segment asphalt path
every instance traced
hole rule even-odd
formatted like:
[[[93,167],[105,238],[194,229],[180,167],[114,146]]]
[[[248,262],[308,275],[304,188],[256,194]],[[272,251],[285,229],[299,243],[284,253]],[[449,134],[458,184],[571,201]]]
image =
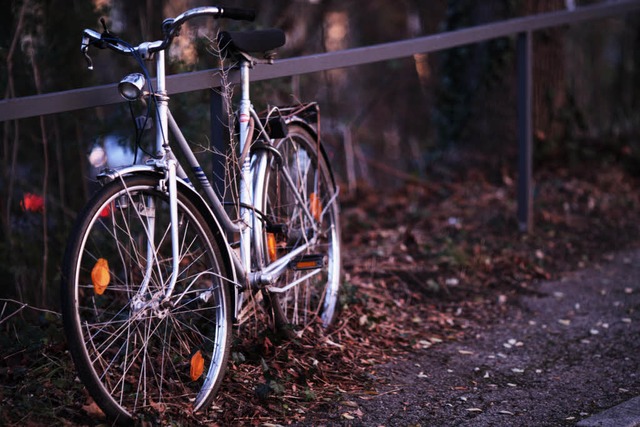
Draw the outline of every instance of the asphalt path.
[[[375,394],[345,395],[343,400],[308,418],[316,425],[412,426],[640,426],[640,284],[640,250],[602,256],[601,261],[589,268],[566,275],[562,280],[537,284],[532,293],[507,302],[511,306],[505,316],[488,325],[477,327],[470,336],[460,341],[441,343],[390,364],[374,367]]]

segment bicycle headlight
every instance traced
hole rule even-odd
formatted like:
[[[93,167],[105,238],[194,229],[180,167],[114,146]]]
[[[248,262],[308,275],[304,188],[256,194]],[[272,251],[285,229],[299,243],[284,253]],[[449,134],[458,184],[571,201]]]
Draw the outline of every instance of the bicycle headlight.
[[[120,82],[118,86],[118,89],[122,97],[129,101],[133,101],[138,99],[141,97],[143,89],[146,83],[146,80],[143,74],[139,73],[133,73],[124,77]]]

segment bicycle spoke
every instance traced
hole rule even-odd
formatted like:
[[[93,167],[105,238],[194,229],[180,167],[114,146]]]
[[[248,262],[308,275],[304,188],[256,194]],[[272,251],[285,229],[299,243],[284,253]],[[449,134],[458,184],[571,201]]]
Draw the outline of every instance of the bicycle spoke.
[[[292,329],[302,331],[319,318],[325,328],[331,323],[337,302],[337,291],[340,284],[340,262],[337,193],[334,189],[328,167],[317,151],[317,140],[306,131],[294,125],[290,127],[289,136],[278,141],[275,146],[280,153],[280,159],[272,164],[265,185],[264,210],[272,223],[286,225],[286,235],[276,242],[277,256],[273,263],[300,247],[305,252],[297,253],[289,269],[283,272],[273,285],[268,287],[275,301],[274,310],[277,322],[285,331]],[[268,241],[263,246],[268,249]],[[318,271],[304,271],[314,269]]]
[[[153,182],[138,187],[115,182],[104,190],[105,196],[88,218],[80,219],[88,225],[77,238],[79,258],[72,264],[73,271],[67,275],[78,279],[72,290],[73,311],[71,319],[79,318],[81,327],[74,358],[88,366],[80,374],[101,385],[92,391],[98,403],[115,402],[122,413],[132,414],[167,405],[179,404],[200,407],[208,401],[219,384],[224,363],[228,356],[230,329],[222,326],[230,320],[227,285],[230,281],[224,270],[211,233],[202,217],[182,199],[178,205],[178,252],[173,254],[171,240],[171,224],[166,195],[158,192]],[[93,286],[92,272],[100,259],[108,260],[107,286],[101,290]],[[192,354],[202,350],[206,367],[196,382],[190,376]],[[164,295],[171,277],[174,257],[178,258],[180,267],[172,297],[164,302]],[[100,215],[105,209],[110,213],[106,216]],[[78,349],[84,356],[77,358]],[[149,182],[147,177],[139,182]]]

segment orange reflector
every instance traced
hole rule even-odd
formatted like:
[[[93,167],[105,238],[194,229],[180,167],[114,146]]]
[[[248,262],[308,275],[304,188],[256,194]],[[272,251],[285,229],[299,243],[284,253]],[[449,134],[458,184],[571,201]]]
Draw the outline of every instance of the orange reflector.
[[[325,257],[321,254],[309,254],[293,259],[290,264],[290,268],[294,270],[309,270],[323,268],[325,265]]]
[[[323,266],[316,261],[300,261],[295,264],[295,268],[300,270],[305,269],[319,268]]]
[[[267,233],[267,245],[268,255],[271,262],[274,262],[277,258],[277,247],[275,235],[274,233]]]
[[[110,281],[110,276],[108,263],[105,258],[98,259],[91,272],[91,278],[95,293],[99,295],[102,295],[106,289]]]
[[[193,381],[198,380],[202,374],[204,370],[204,357],[203,359],[200,349],[191,357],[190,370],[190,376]]]
[[[321,201],[319,197],[317,197],[315,193],[311,193],[309,197],[310,205],[310,211],[314,218],[319,222],[320,220],[321,215],[322,211],[322,206]]]

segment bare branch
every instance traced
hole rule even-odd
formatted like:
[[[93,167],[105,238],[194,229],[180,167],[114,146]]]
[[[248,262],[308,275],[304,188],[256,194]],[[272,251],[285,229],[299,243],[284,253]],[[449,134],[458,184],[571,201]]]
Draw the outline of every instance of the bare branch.
[[[0,325],[21,312],[25,309],[28,309],[40,312],[52,314],[59,318],[61,317],[61,313],[46,309],[31,306],[28,304],[12,299],[0,299],[0,302],[3,302],[4,304],[0,313]],[[3,317],[7,308],[9,304],[15,304],[20,306],[17,309],[9,314],[5,317]]]

